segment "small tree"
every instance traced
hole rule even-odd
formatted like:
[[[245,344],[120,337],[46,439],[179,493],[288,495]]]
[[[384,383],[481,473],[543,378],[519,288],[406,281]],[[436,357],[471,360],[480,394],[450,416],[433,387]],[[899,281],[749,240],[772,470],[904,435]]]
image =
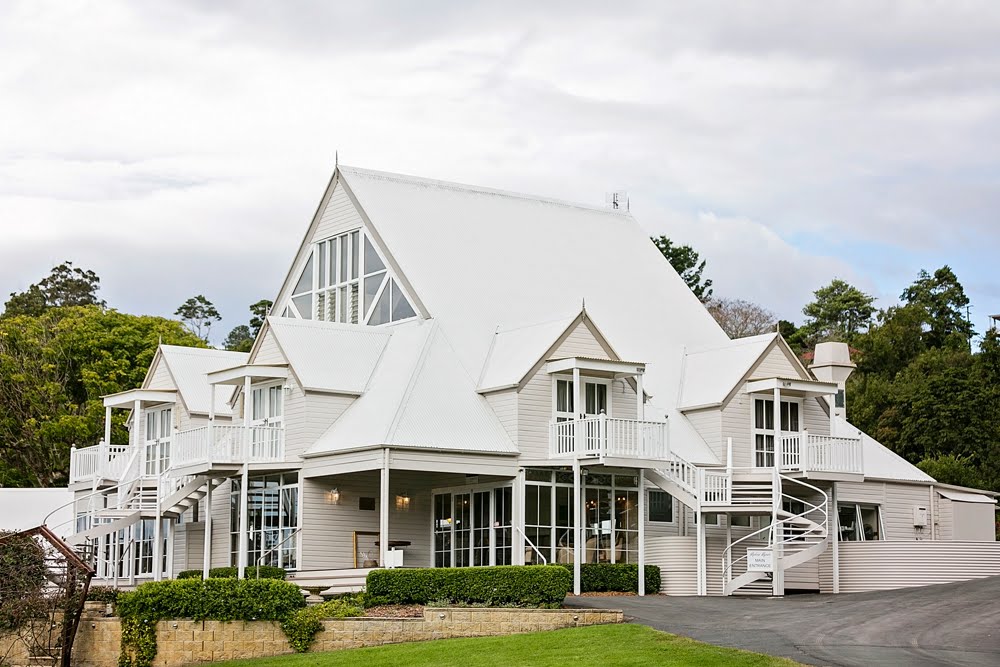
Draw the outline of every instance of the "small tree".
[[[49,276],[20,293],[11,293],[10,298],[5,305],[4,316],[28,315],[39,316],[48,308],[68,306],[91,305],[105,307],[106,303],[98,298],[100,279],[93,271],[81,269],[73,266],[72,262],[67,261],[51,269]]]
[[[251,317],[249,321],[249,329],[252,337],[256,338],[273,304],[272,300],[262,299],[250,306]]]
[[[255,339],[251,332],[250,326],[245,325],[238,325],[230,331],[223,343],[226,350],[241,352],[249,352],[253,345]]]
[[[723,330],[733,339],[762,334],[775,330],[776,316],[769,310],[751,302],[741,299],[728,299],[724,298],[711,301],[707,306],[710,313]]]
[[[676,245],[667,237],[662,235],[658,237],[651,237],[652,242],[663,255],[696,296],[705,304],[712,299],[713,292],[711,279],[703,278],[703,274],[706,267],[706,260],[701,260],[699,254],[689,245]]]
[[[811,344],[831,340],[850,341],[861,329],[868,329],[875,311],[873,297],[840,279],[834,279],[830,284],[815,291],[815,300],[804,307],[802,312],[809,318],[804,325]]]
[[[207,342],[209,338],[211,327],[214,322],[221,321],[221,316],[213,304],[201,294],[190,298],[175,311],[175,315],[179,316],[187,328],[198,337]]]
[[[926,270],[921,270],[916,281],[902,292],[901,299],[910,305],[918,307],[924,311],[928,330],[926,336],[927,347],[943,347],[954,335],[966,344],[975,334],[971,322],[968,321],[966,309],[970,302],[955,274],[949,266],[945,265],[930,275]]]

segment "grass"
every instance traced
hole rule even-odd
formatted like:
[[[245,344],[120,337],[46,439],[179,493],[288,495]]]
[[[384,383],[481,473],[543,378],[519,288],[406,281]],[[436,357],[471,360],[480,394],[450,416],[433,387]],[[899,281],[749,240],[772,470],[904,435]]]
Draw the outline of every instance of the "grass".
[[[566,629],[541,633],[496,637],[451,639],[321,653],[309,653],[218,663],[230,667],[366,667],[427,666],[495,667],[503,665],[551,665],[636,667],[707,666],[748,667],[792,667],[800,664],[789,660],[701,643],[690,639],[656,631],[644,626],[621,624]]]

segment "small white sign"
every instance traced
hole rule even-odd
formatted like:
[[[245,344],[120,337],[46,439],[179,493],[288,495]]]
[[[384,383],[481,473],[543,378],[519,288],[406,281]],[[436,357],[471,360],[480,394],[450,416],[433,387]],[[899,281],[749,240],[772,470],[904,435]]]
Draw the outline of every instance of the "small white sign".
[[[770,549],[754,550],[747,549],[747,571],[768,572],[773,571],[773,553]]]

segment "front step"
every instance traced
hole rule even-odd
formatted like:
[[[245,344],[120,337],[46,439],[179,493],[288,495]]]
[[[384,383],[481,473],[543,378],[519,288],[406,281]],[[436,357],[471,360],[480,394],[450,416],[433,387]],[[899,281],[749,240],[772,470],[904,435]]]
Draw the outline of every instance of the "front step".
[[[358,568],[356,569],[328,570],[319,570],[290,573],[286,579],[303,589],[320,589],[320,595],[327,596],[359,592],[364,590],[367,574],[374,568]]]
[[[773,584],[770,578],[765,577],[746,584],[732,593],[733,596],[756,597],[769,597],[773,596]]]

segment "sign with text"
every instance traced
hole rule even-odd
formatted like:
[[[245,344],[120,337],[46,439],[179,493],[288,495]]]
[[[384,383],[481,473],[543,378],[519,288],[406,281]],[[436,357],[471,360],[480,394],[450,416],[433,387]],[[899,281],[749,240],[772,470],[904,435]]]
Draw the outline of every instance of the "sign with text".
[[[755,550],[747,549],[747,571],[768,572],[773,571],[773,554],[772,550],[766,549]]]

